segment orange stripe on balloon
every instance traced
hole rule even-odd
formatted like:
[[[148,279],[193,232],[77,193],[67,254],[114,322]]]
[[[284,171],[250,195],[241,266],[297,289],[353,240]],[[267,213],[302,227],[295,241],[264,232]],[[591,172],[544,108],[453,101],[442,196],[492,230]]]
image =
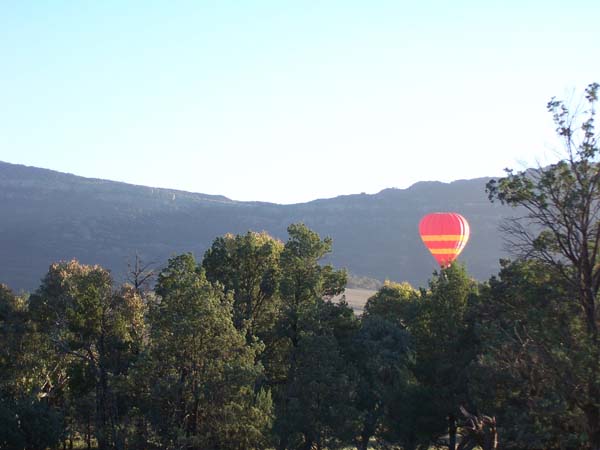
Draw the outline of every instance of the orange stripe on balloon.
[[[468,237],[468,235],[467,235],[461,234],[463,235],[423,235],[421,236],[422,240],[426,242],[433,241],[457,241],[462,240],[466,237]]]
[[[433,249],[429,249],[432,254],[437,255],[455,255],[459,254],[462,249],[450,248],[431,248]]]

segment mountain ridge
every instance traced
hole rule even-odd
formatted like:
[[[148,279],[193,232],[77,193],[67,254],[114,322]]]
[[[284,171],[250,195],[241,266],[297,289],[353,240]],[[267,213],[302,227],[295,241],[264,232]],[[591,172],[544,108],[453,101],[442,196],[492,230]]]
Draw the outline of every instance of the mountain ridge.
[[[449,185],[466,181],[480,180],[488,180],[495,177],[478,177],[471,179],[459,179],[446,182],[435,180],[422,180],[414,183],[405,188],[389,187],[372,194],[366,193],[342,194],[332,197],[326,197],[309,200],[305,202],[289,203],[279,203],[260,200],[238,200],[219,194],[209,194],[188,190],[151,186],[121,181],[92,177],[81,176],[70,172],[62,172],[57,170],[22,164],[8,162],[0,160],[0,175],[1,177],[3,168],[10,167],[12,171],[29,170],[51,175],[58,177],[73,178],[90,182],[96,182],[100,184],[108,184],[123,185],[134,188],[138,188],[158,190],[175,193],[179,193],[187,195],[195,195],[233,203],[256,204],[260,204],[282,206],[293,206],[348,197],[357,197],[362,196],[371,197],[389,193],[389,192],[410,190],[416,188],[428,185]]]
[[[213,195],[85,177],[29,166],[0,162],[0,210],[4,212],[0,230],[0,280],[17,289],[34,290],[51,262],[74,258],[88,264],[97,263],[111,269],[116,279],[124,278],[128,260],[138,253],[147,261],[154,261],[160,268],[172,254],[192,251],[199,259],[215,238],[226,233],[244,233],[249,230],[265,231],[285,241],[287,225],[302,221],[321,234],[333,237],[334,249],[326,261],[361,276],[410,282],[414,285],[424,285],[436,266],[420,240],[417,231],[418,220],[427,212],[456,211],[468,218],[472,231],[471,241],[460,258],[475,277],[483,280],[498,271],[498,259],[505,256],[497,226],[510,210],[489,202],[484,187],[490,177],[445,182],[421,181],[403,189],[387,188],[375,194],[351,194],[301,203],[283,204],[255,201],[237,201],[221,195]]]

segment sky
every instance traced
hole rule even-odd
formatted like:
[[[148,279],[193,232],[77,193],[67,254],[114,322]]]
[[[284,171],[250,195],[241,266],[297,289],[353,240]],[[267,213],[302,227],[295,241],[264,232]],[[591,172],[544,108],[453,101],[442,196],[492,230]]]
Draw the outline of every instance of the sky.
[[[352,0],[292,1],[30,1],[8,0],[0,3],[0,161],[52,169],[83,176],[225,196],[238,200],[254,200],[289,204],[353,193],[375,193],[388,187],[405,188],[421,180],[449,181],[486,176],[501,176],[505,167],[519,169],[555,161],[561,154],[545,104],[554,96],[576,103],[586,85],[600,80],[600,1],[409,1]]]

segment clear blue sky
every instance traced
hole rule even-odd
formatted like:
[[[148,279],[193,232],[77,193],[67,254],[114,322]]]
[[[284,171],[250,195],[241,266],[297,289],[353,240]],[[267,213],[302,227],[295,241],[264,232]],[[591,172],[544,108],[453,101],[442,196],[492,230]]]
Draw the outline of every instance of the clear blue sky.
[[[235,199],[290,203],[359,192],[373,193],[388,187],[406,187],[419,180],[451,180],[501,174],[504,167],[522,167],[555,159],[552,125],[544,106],[551,97],[578,95],[589,82],[600,81],[600,2],[596,1],[349,1],[14,1],[0,3],[0,160],[119,181],[229,196]]]

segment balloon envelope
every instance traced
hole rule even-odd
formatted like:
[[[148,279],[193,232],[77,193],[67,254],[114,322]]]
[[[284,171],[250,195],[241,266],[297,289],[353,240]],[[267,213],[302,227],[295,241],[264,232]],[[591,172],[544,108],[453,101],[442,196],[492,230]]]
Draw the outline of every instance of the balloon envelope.
[[[466,219],[458,213],[446,212],[438,212],[429,214],[423,217],[419,224],[419,232],[422,240],[442,268],[449,266],[454,261],[464,248],[469,238],[470,230],[469,225]]]

